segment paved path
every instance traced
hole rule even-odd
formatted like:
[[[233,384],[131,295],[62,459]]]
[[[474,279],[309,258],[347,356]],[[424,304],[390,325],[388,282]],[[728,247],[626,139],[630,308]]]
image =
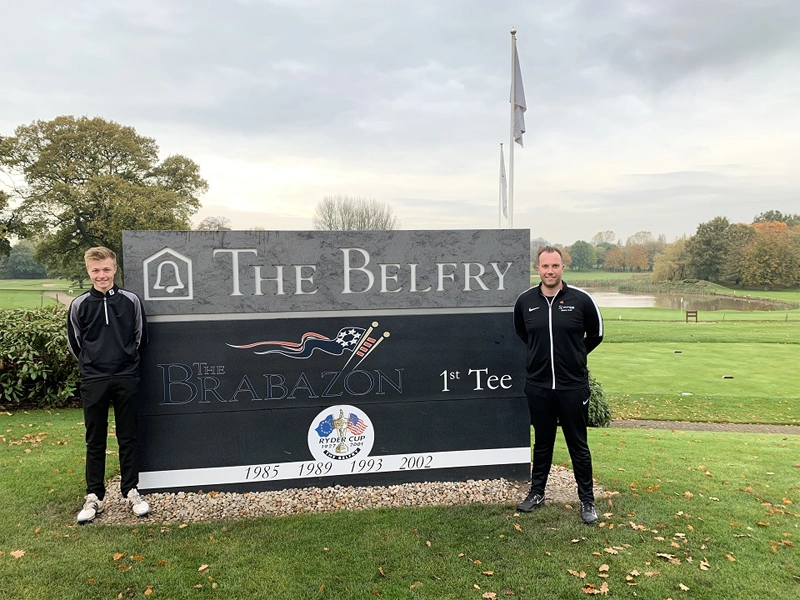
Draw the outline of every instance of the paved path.
[[[728,432],[751,433],[772,433],[788,435],[800,435],[800,426],[786,425],[748,424],[726,423],[696,422],[670,421],[642,420],[613,420],[610,427],[629,428],[684,430]]]
[[[51,291],[43,291],[44,295],[55,299],[63,304],[68,306],[72,302],[73,297],[63,292]]]

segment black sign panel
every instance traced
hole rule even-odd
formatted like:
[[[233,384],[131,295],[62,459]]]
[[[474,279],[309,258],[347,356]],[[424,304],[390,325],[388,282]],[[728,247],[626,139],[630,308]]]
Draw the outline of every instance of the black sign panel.
[[[140,430],[145,443],[140,450],[141,488],[148,491],[170,489],[270,489],[316,485],[396,483],[402,481],[505,477],[518,480],[529,477],[529,420],[524,397],[524,348],[513,332],[510,308],[437,314],[392,314],[301,318],[155,321],[151,324],[151,343],[144,357]]]

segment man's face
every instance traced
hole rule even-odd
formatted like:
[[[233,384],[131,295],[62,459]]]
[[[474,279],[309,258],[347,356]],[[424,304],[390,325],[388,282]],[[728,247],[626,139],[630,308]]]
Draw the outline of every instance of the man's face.
[[[103,293],[105,293],[114,286],[114,278],[116,271],[115,261],[111,258],[107,258],[102,260],[90,260],[86,262],[87,271],[95,289]]]
[[[556,252],[544,252],[539,256],[536,268],[538,273],[545,287],[554,288],[560,285],[564,267],[560,255]]]

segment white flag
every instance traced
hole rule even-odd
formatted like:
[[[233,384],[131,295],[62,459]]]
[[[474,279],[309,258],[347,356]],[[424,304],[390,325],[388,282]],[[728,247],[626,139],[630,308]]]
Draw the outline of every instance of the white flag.
[[[522,77],[516,46],[516,40],[513,41],[513,58],[514,70],[512,84],[512,89],[513,97],[510,101],[514,103],[514,141],[523,146],[522,136],[526,131],[524,118],[524,114],[527,110]]]
[[[500,149],[501,153],[500,168],[500,189],[501,203],[503,216],[507,218],[507,205],[508,201],[507,194],[507,184],[503,149],[501,143]]]

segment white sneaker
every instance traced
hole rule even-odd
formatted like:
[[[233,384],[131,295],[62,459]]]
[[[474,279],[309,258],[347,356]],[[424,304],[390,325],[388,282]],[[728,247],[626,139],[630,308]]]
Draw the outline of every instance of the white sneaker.
[[[149,512],[150,506],[141,496],[136,488],[132,488],[128,493],[126,497],[134,514],[138,517],[145,517]]]
[[[93,493],[86,495],[84,506],[77,516],[77,523],[82,524],[89,523],[95,519],[96,515],[103,511],[104,507],[104,500],[101,500]]]

